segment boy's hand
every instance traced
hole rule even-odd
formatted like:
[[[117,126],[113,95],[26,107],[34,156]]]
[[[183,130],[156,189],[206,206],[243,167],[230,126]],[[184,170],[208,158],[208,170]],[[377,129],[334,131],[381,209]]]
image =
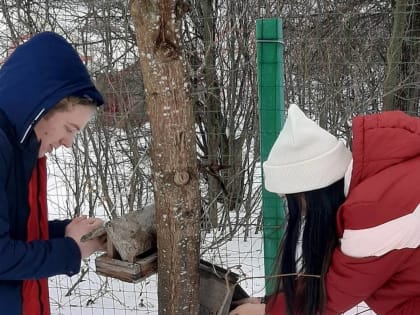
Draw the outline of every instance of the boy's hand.
[[[91,240],[84,242],[81,241],[81,237],[104,224],[103,220],[96,218],[87,218],[86,216],[82,216],[74,219],[66,226],[65,235],[66,237],[70,237],[74,239],[79,247],[81,254],[81,258],[86,258],[96,251],[102,249],[104,245],[104,238],[95,238]]]

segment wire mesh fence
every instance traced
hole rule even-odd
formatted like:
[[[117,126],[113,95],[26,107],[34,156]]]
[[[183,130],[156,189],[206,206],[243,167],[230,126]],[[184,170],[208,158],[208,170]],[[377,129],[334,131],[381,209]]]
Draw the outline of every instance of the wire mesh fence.
[[[182,26],[183,55],[186,61],[186,72],[194,106],[197,143],[197,166],[200,172],[200,186],[202,194],[201,224],[201,252],[204,259],[238,274],[241,286],[249,295],[262,297],[265,293],[263,235],[263,222],[261,214],[261,172],[256,58],[255,19],[282,16],[284,25],[285,104],[297,103],[322,126],[334,134],[351,142],[351,118],[358,113],[381,111],[383,103],[386,59],[392,28],[392,9],[387,1],[319,1],[317,6],[309,1],[226,1],[210,3],[196,0],[191,2]],[[4,60],[28,34],[43,30],[54,30],[67,36],[76,46],[106,98],[105,108],[79,137],[71,151],[58,150],[49,157],[49,209],[51,218],[68,218],[84,214],[101,217],[106,221],[137,210],[153,202],[153,189],[149,155],[151,135],[146,109],[143,79],[138,66],[138,53],[127,1],[48,1],[49,5],[18,6],[22,2],[4,1],[0,10],[5,22],[0,24],[0,49]],[[60,276],[49,279],[52,314],[158,314],[158,303],[156,274],[134,284],[95,274],[95,256],[83,263],[81,273],[71,278]],[[401,77],[399,86],[419,91],[419,82]],[[408,91],[410,99],[411,112],[418,113],[419,97]],[[366,306],[359,305],[348,314],[371,314]],[[419,66],[415,61],[404,61],[406,66]],[[419,15],[418,11],[409,11],[410,16]],[[411,39],[418,45],[418,36]]]

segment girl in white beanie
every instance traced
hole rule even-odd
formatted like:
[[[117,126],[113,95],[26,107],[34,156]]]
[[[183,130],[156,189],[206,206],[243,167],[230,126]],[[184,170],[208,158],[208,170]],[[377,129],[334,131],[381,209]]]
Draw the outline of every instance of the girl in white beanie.
[[[231,312],[232,315],[263,314],[276,315],[281,314],[328,315],[343,313],[364,300],[376,314],[418,314],[420,309],[420,275],[418,268],[420,261],[420,192],[420,120],[397,111],[357,117],[353,120],[353,157],[344,144],[305,116],[296,105],[291,105],[288,111],[288,118],[264,165],[265,189],[287,198],[287,224],[275,271],[275,275],[294,274],[277,277],[276,291],[266,300],[251,298]],[[301,245],[302,255],[297,254]]]

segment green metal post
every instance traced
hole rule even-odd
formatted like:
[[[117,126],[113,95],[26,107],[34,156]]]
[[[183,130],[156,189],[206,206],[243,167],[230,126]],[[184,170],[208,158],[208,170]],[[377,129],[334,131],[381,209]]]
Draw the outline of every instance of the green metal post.
[[[257,54],[258,82],[258,87],[260,110],[260,147],[261,163],[266,160],[282,126],[284,118],[284,89],[283,44],[282,20],[278,18],[271,18],[267,19],[257,19],[256,24]],[[262,207],[263,219],[265,272],[266,276],[271,275],[279,246],[281,237],[283,232],[281,228],[283,219],[283,203],[278,195],[268,192],[263,187],[262,196]],[[266,291],[268,295],[273,288],[270,280],[266,279]]]

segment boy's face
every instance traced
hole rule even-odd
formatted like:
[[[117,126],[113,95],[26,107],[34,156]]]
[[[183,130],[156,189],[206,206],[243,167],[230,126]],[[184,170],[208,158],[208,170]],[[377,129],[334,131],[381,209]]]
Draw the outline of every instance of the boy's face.
[[[94,109],[90,106],[80,105],[75,105],[67,111],[58,111],[47,117],[43,117],[34,125],[34,131],[40,144],[38,156],[40,158],[44,156],[48,152],[61,146],[64,146],[68,148],[72,146],[75,137],[78,132],[83,129],[92,117],[94,113]]]

